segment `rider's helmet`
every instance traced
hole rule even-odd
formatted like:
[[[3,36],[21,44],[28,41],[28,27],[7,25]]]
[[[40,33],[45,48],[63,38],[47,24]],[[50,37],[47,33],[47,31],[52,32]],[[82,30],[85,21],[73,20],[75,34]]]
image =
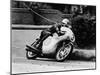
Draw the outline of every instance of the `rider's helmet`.
[[[70,26],[69,23],[70,21],[66,18],[62,20],[62,24],[67,27],[71,28],[71,24]]]
[[[62,23],[67,24],[69,23],[69,21],[66,17],[66,19],[64,19],[63,18]]]

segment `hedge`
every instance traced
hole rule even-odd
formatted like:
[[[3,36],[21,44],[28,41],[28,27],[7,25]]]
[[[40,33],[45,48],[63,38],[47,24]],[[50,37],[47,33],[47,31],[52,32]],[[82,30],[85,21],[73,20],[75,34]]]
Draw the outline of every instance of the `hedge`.
[[[77,16],[72,19],[72,28],[74,29],[72,29],[75,34],[76,38],[76,43],[78,47],[83,48],[89,48],[97,46],[96,45],[96,20],[95,16],[93,17],[88,17],[81,15]]]

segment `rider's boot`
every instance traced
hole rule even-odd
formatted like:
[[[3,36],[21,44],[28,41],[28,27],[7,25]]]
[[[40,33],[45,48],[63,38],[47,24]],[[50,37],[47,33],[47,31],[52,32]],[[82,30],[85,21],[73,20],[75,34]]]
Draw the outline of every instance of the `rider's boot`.
[[[36,42],[32,45],[35,47],[37,47],[40,41],[40,37],[39,39],[36,39]]]
[[[48,34],[43,37],[38,39],[36,43],[35,42],[34,46],[37,50],[41,52],[42,50],[42,45],[43,41],[51,34]]]
[[[41,52],[40,48],[39,50],[40,43],[40,39],[36,39],[36,42],[32,45],[33,49],[34,49],[38,52]]]
[[[36,46],[37,49],[41,51],[41,46],[42,42],[40,41]]]

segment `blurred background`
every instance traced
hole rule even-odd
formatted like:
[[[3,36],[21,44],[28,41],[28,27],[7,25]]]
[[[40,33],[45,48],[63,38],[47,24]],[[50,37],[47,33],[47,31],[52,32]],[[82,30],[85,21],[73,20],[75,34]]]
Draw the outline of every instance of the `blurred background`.
[[[96,6],[82,5],[64,4],[52,3],[36,2],[32,2],[16,1],[12,0],[11,7],[11,23],[14,25],[24,25],[29,26],[27,25],[40,26],[47,26],[55,24],[53,23],[56,22],[60,22],[63,20],[61,19],[68,18],[70,21],[71,26],[72,24],[72,29],[74,33],[76,38],[76,42],[75,44],[77,48],[87,48],[89,49],[94,48],[95,50],[96,46]],[[52,20],[50,21],[49,21],[45,19],[38,15],[39,14],[48,19]],[[30,9],[27,8],[29,7]],[[54,22],[50,22],[53,21],[54,21]],[[37,14],[35,13],[39,13]]]

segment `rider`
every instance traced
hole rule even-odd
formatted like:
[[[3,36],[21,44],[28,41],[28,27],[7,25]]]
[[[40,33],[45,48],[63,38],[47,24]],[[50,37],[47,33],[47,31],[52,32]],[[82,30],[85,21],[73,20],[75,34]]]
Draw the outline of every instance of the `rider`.
[[[66,27],[70,28],[72,27],[68,24],[69,22],[69,20],[67,19],[63,19],[61,23],[56,24],[51,27],[47,29],[42,31],[40,37],[37,41],[35,45],[34,45],[36,49],[40,51],[41,49],[42,43],[47,37],[51,35],[52,37],[52,34],[56,32],[56,33],[60,33],[59,32],[62,26],[66,26]]]

